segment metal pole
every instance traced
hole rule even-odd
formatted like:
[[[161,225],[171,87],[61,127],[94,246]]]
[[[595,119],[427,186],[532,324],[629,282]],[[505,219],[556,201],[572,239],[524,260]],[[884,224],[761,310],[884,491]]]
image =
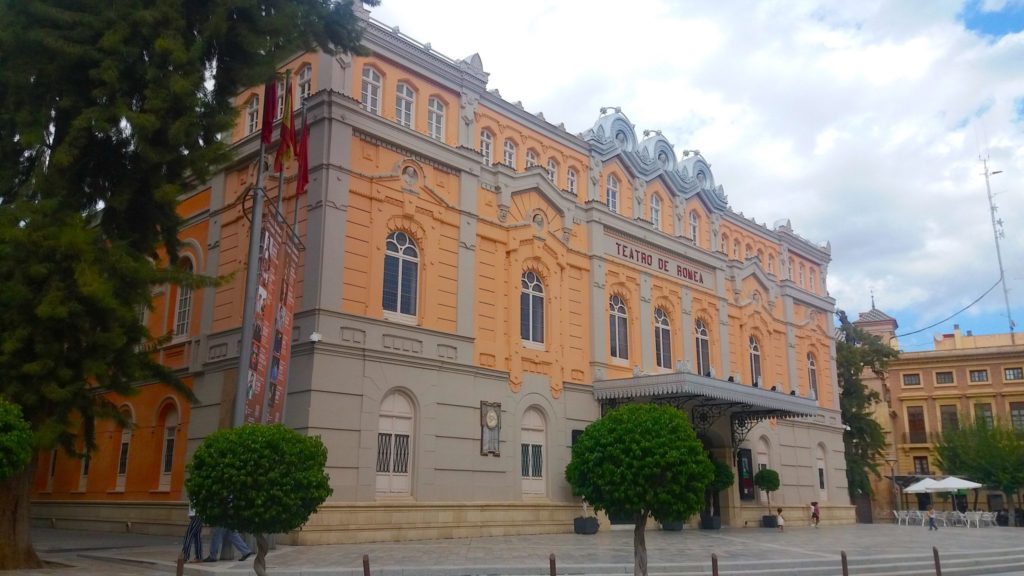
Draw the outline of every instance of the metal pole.
[[[712,561],[712,576],[719,576],[718,558],[716,553],[712,553],[711,557]]]
[[[990,174],[999,174],[1001,171],[990,172],[987,166],[987,158],[982,158],[986,188],[995,243],[1000,276],[1000,280],[1004,297],[1011,340],[1011,344],[1015,344],[1014,323],[1011,316],[1011,311],[1008,296],[1008,290],[1005,279],[1005,274],[1001,257],[1000,236],[999,226],[1003,223],[995,217],[997,209],[993,202],[993,198],[990,185]]]
[[[366,553],[362,556],[363,574],[365,576],[370,576],[370,562],[369,557]]]
[[[937,548],[933,546],[933,554],[935,569],[936,576],[941,576],[942,574],[940,562],[939,552]]]
[[[554,553],[549,554],[549,572],[550,576],[557,576],[556,562],[556,558]]]
[[[847,555],[845,550],[841,550],[841,560],[842,576],[849,576],[849,571]]]
[[[243,311],[243,318],[238,380],[236,389],[233,425],[237,428],[245,423],[245,406],[247,399],[248,377],[255,318],[255,308],[262,229],[262,215],[264,199],[263,182],[265,144],[261,141],[258,159],[257,179],[254,194],[252,221],[250,232],[248,260],[246,274]]]

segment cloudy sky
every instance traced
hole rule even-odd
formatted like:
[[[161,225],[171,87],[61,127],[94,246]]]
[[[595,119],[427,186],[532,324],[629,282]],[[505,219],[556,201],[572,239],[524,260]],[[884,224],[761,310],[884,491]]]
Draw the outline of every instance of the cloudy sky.
[[[877,307],[899,320],[901,334],[927,327],[971,304],[998,281],[999,273],[980,155],[989,157],[992,194],[1006,235],[1001,244],[1013,319],[1024,328],[1024,0],[772,1],[526,0],[499,3],[479,0],[383,0],[372,16],[454,59],[480,53],[492,89],[576,133],[591,127],[602,106],[620,106],[639,131],[658,128],[679,150],[697,148],[707,158],[733,209],[766,223],[789,217],[797,233],[817,243],[832,242],[829,292],[852,317],[870,308],[873,290]],[[998,287],[954,319],[900,340],[904,349],[930,349],[933,334],[951,331],[954,323],[980,334],[1009,330],[1002,290]]]

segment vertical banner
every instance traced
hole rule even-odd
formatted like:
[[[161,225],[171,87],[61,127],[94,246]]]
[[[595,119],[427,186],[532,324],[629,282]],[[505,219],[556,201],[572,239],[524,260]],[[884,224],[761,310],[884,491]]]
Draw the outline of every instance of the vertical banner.
[[[279,280],[276,290],[273,338],[273,343],[270,352],[270,367],[267,375],[268,397],[266,405],[267,409],[265,420],[268,424],[283,422],[284,399],[286,391],[290,353],[297,276],[298,250],[297,241],[281,221],[276,221],[275,225],[280,235],[280,268],[277,276]]]
[[[269,205],[263,219],[263,228],[260,241],[260,251],[252,341],[248,344],[252,347],[246,383],[245,423],[260,423],[263,418],[263,409],[272,357],[274,341],[273,329],[277,304],[282,248],[283,225],[273,209]]]
[[[737,453],[738,486],[741,500],[753,500],[755,497],[753,481],[753,469],[752,454],[750,449],[739,449]]]

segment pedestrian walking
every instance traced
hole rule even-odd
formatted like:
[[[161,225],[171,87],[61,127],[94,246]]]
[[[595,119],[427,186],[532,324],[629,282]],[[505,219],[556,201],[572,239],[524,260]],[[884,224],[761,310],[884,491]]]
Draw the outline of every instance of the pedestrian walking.
[[[778,514],[777,515],[777,527],[780,532],[784,531],[785,519],[784,521],[783,510],[780,506],[777,510]]]
[[[188,562],[193,548],[195,552],[193,562],[201,562],[203,557],[201,532],[203,523],[190,501],[188,511],[189,523],[185,535],[182,551],[182,556],[185,562]]]
[[[813,527],[817,528],[820,521],[820,510],[817,501],[811,503],[810,507],[811,517],[811,523]]]
[[[928,516],[928,530],[938,530],[936,523],[936,514],[933,506],[929,504],[928,509],[927,518]]]
[[[215,527],[210,546],[210,555],[202,561],[205,562],[218,562],[222,544],[226,537],[231,543],[241,554],[239,561],[244,561],[253,555],[253,551],[245,542],[237,531],[228,529],[223,527]]]

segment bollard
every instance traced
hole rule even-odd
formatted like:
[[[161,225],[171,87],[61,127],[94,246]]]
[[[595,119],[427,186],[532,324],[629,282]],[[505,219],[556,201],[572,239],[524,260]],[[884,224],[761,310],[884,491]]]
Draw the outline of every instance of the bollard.
[[[176,563],[176,570],[175,572],[176,576],[183,576],[184,572],[184,567],[185,559],[183,553],[179,553]]]
[[[936,547],[933,546],[933,555],[934,559],[935,569],[936,576],[941,576],[942,572],[941,571],[939,552]]]
[[[370,576],[370,563],[368,554],[364,554],[362,558],[363,568],[363,576]]]
[[[718,561],[717,554],[713,552],[711,556],[712,564],[712,576],[719,576]]]
[[[556,558],[554,553],[551,553],[549,557],[549,562],[550,576],[556,576],[557,571],[556,566]]]
[[[842,576],[849,576],[849,572],[847,555],[845,550],[841,550],[841,556]]]

